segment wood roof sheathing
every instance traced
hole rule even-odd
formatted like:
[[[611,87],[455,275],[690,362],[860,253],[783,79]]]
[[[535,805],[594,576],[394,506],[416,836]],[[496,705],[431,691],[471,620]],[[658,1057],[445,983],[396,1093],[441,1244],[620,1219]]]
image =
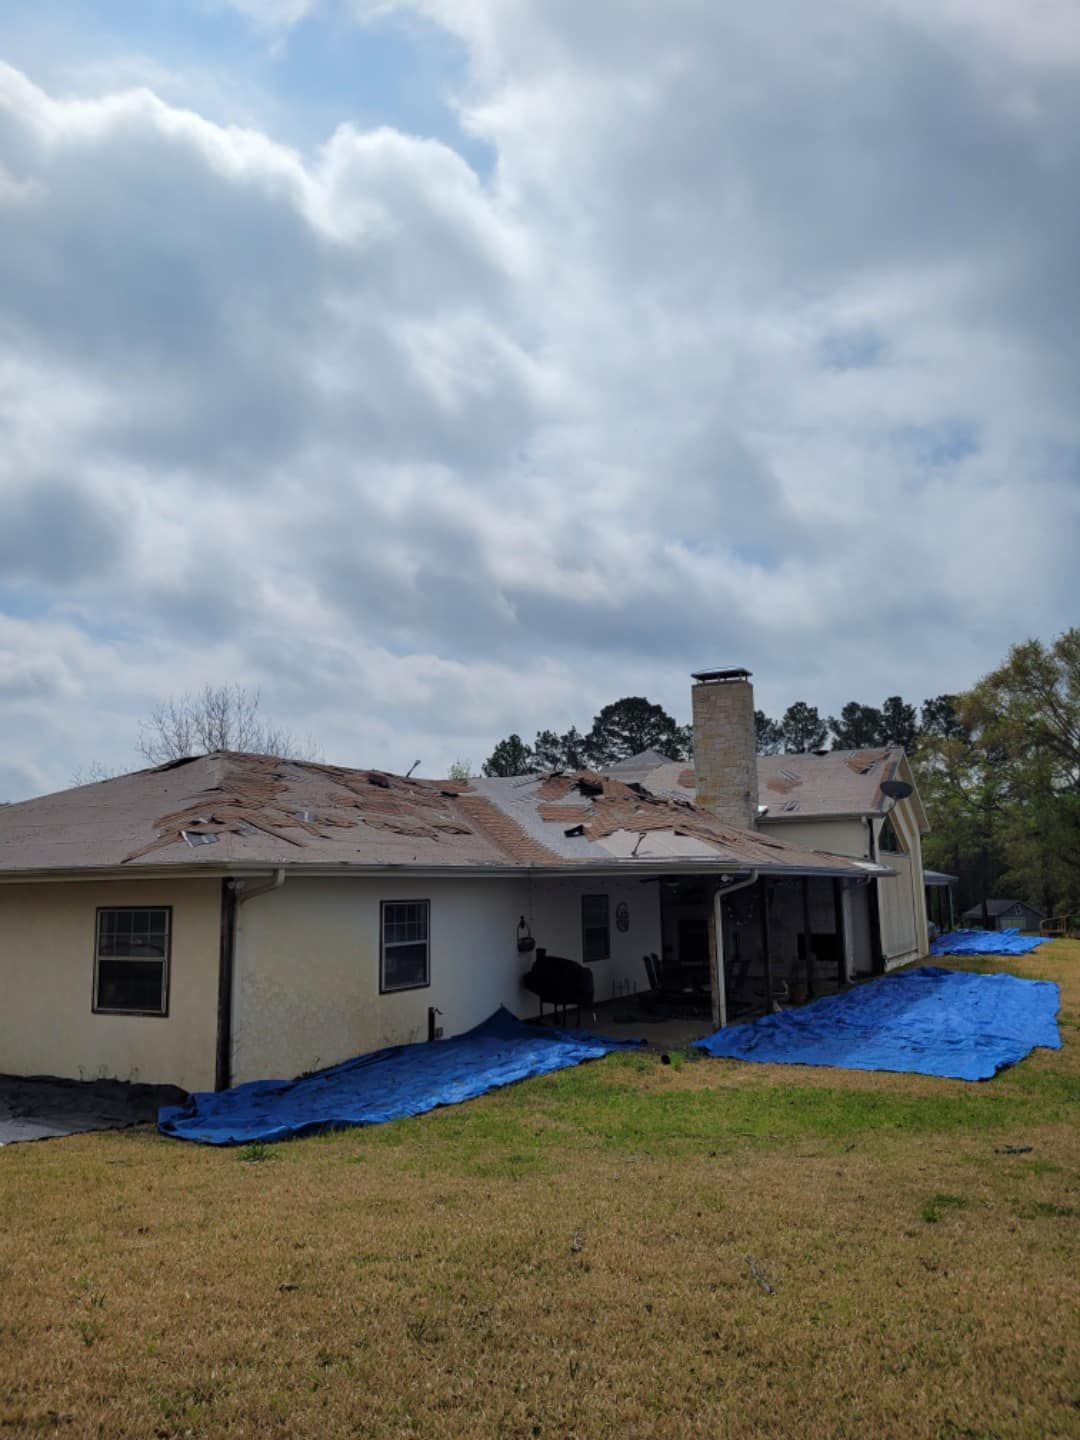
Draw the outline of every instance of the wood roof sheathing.
[[[673,861],[677,857],[736,867],[842,869],[848,862],[797,849],[762,833],[736,830],[684,799],[659,797],[593,772],[462,782],[414,779],[383,772],[231,752],[217,752],[0,808],[0,874],[164,867],[195,873],[243,866],[533,869],[575,865],[616,867],[650,859]]]

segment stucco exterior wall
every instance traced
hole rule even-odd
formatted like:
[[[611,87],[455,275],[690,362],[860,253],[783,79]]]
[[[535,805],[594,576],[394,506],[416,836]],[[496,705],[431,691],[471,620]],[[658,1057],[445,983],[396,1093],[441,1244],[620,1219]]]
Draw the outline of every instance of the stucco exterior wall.
[[[929,945],[921,838],[911,807],[901,801],[889,816],[904,848],[904,855],[879,854],[879,860],[897,870],[896,876],[877,881],[881,922],[881,937],[886,969],[891,969],[927,955]]]
[[[539,1002],[519,984],[535,958],[516,949],[518,920],[525,914],[538,946],[581,960],[581,894],[608,893],[611,899],[612,960],[593,964],[596,1000],[609,998],[612,980],[631,973],[643,988],[642,950],[659,948],[659,887],[616,881],[529,881],[525,879],[289,878],[281,888],[239,906],[235,965],[232,1064],[234,1084],[257,1078],[288,1077],[389,1045],[426,1040],[429,1006],[442,1011],[436,1021],[450,1037],[484,1020],[500,1003],[521,1017],[536,1014]],[[380,901],[427,899],[430,903],[430,986],[380,995]],[[622,898],[630,905],[631,927],[624,935],[615,929],[615,908]]]
[[[759,827],[764,834],[800,848],[865,859],[868,852],[868,834],[865,822],[858,818],[845,818],[813,820],[786,820],[776,817],[768,820]]]
[[[641,992],[649,987],[642,955],[662,952],[660,886],[656,883],[643,883],[637,877],[604,881],[586,880],[536,881],[532,886],[533,931],[538,943],[549,951],[582,962],[581,900],[583,895],[605,893],[609,896],[611,953],[609,960],[589,962],[594,978],[594,996],[598,1003],[608,1000],[628,986]],[[616,913],[620,902],[627,906],[629,925],[625,932],[617,930]]]
[[[187,880],[0,885],[0,1073],[55,1076],[72,1079],[116,1078],[121,1080],[178,1085],[188,1090],[214,1087],[220,920],[220,880]],[[172,906],[172,931],[168,1016],[94,1014],[92,1008],[97,907]]]

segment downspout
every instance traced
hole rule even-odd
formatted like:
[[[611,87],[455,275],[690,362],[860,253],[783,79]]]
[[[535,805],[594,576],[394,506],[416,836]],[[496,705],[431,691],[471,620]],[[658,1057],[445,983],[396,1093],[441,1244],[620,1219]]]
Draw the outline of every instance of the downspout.
[[[725,1028],[727,1021],[726,984],[724,957],[723,902],[727,896],[756,883],[759,877],[757,871],[751,871],[749,876],[726,887],[718,887],[713,894],[713,921],[714,943],[710,950],[713,969],[711,977],[712,1007],[712,1021],[715,1029]]]
[[[873,973],[884,974],[886,965],[881,923],[880,890],[877,876],[871,877],[873,903],[870,907],[869,919],[871,931],[872,965]],[[868,841],[867,858],[873,863],[877,863],[878,859],[872,816],[866,815],[865,822],[867,827]]]
[[[249,888],[243,880],[223,879],[222,885],[215,1079],[215,1089],[220,1092],[231,1087],[232,1026],[237,920],[239,905],[245,901],[281,888],[285,880],[285,869],[279,866],[272,880]]]

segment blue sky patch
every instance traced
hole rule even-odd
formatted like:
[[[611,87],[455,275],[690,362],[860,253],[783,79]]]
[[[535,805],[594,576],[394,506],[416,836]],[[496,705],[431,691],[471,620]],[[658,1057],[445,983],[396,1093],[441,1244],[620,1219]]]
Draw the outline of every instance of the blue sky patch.
[[[163,98],[188,104],[222,122],[258,124],[280,140],[308,150],[323,142],[342,123],[365,129],[387,126],[442,141],[459,152],[484,178],[492,172],[491,149],[462,130],[451,100],[467,83],[467,57],[458,40],[437,27],[413,17],[386,16],[359,26],[338,7],[307,18],[286,31],[272,32],[222,4],[179,4],[171,0],[37,0],[31,13],[5,40],[4,57],[46,88],[70,89],[73,83],[86,93],[138,84],[139,62],[173,73],[177,82]],[[184,77],[200,76],[198,93],[184,98]],[[155,89],[152,70],[146,83]]]
[[[850,330],[833,332],[823,337],[819,344],[820,362],[824,368],[839,371],[868,368],[881,362],[886,349],[885,338],[870,327]]]

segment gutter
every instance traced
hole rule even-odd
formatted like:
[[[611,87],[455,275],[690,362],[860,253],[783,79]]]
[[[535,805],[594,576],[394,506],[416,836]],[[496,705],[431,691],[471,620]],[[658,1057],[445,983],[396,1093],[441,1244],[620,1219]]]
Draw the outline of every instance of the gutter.
[[[421,879],[474,879],[535,877],[570,878],[682,875],[713,875],[747,870],[751,865],[760,876],[792,877],[857,878],[866,862],[851,858],[843,865],[810,866],[748,861],[719,855],[715,858],[628,859],[614,862],[601,860],[547,865],[452,865],[436,866],[407,864],[353,865],[345,863],[285,864],[274,862],[253,862],[249,865],[213,866],[108,866],[70,870],[53,869],[1,872],[0,884],[72,883],[108,880],[192,880],[196,879],[271,880],[276,876],[377,878],[406,876]],[[248,899],[265,890],[252,888],[245,892]],[[280,888],[280,881],[264,888]]]
[[[782,811],[758,815],[756,824],[760,826],[784,825],[803,823],[825,823],[844,820],[858,820],[873,817],[879,817],[886,813],[883,808],[845,812],[794,812],[786,813]]]
[[[286,873],[284,867],[278,867],[272,879],[258,885],[250,885],[243,879],[226,878],[222,880],[217,1019],[215,1062],[215,1089],[220,1092],[231,1087],[232,1030],[237,920],[240,905],[254,898],[281,888],[285,884]]]

